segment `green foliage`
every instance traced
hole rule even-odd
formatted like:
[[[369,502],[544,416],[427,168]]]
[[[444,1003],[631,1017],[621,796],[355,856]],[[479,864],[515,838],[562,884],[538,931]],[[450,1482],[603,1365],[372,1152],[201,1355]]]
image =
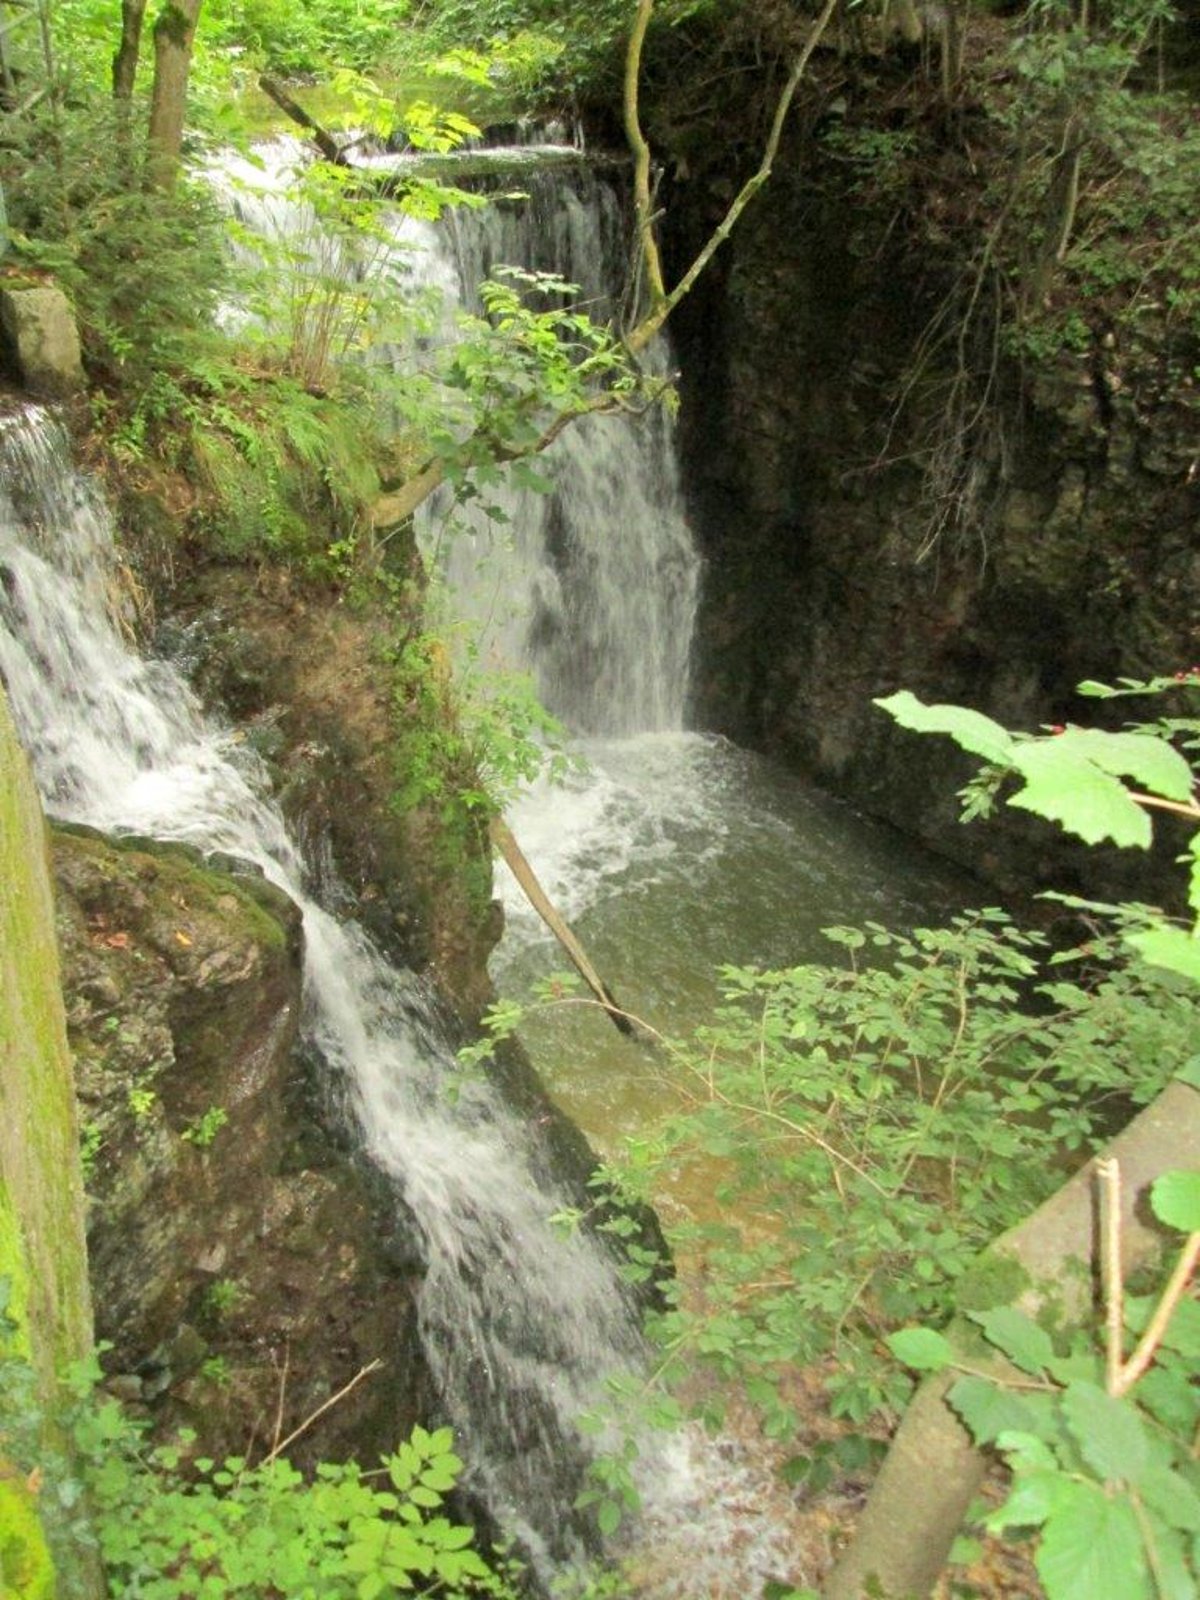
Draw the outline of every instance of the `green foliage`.
[[[411,22],[414,6],[411,0],[321,0],[307,0],[301,8],[284,0],[209,0],[204,13],[203,36],[212,49],[249,51],[253,60],[269,70],[290,75],[324,74],[333,66],[371,70],[395,52],[398,36]]]
[[[1154,1184],[1151,1197],[1154,1213],[1165,1225],[1186,1233],[1200,1232],[1200,1172],[1177,1171],[1164,1174]]]
[[[1151,814],[1164,809],[1200,825],[1200,807],[1194,798],[1194,771],[1186,755],[1200,747],[1200,717],[1171,715],[1118,732],[1058,726],[1045,735],[1011,734],[978,712],[954,706],[925,706],[905,690],[875,702],[902,725],[916,731],[945,733],[988,764],[964,792],[964,820],[989,812],[1007,779],[1017,777],[1021,786],[1006,796],[1007,803],[1054,821],[1091,844],[1108,838],[1117,844],[1145,848],[1152,842]],[[1200,982],[1200,827],[1182,859],[1188,869],[1188,902],[1192,915],[1189,927],[1174,924],[1150,907],[1095,908],[1121,915],[1127,945],[1148,962]],[[1124,681],[1118,689],[1088,681],[1079,690],[1095,698],[1200,691],[1200,675],[1193,672],[1145,682]]]
[[[1017,1370],[1011,1378],[993,1379],[962,1360],[949,1340],[928,1329],[906,1329],[888,1342],[897,1359],[919,1371],[963,1370],[948,1397],[979,1444],[991,1445],[1005,1458],[1013,1474],[1008,1498],[985,1522],[989,1532],[1039,1529],[1036,1563],[1048,1600],[1091,1600],[1100,1593],[1115,1600],[1165,1600],[1194,1594],[1200,1569],[1200,1471],[1192,1447],[1200,1417],[1200,1397],[1191,1381],[1200,1352],[1200,1315],[1194,1302],[1181,1299],[1161,1336],[1152,1370],[1123,1395],[1105,1383],[1105,1357],[1083,1337],[1061,1351],[1043,1328],[1011,1305],[976,1317],[988,1349]],[[1152,1192],[1156,1211],[1178,1217],[1190,1231],[1200,1219],[1196,1173],[1159,1178]],[[1144,1333],[1154,1305],[1145,1298],[1128,1303],[1130,1333]]]
[[[694,1154],[716,1164],[719,1216],[669,1230],[672,1248],[705,1261],[701,1287],[650,1320],[668,1382],[699,1363],[742,1385],[773,1436],[786,1437],[796,1422],[779,1382],[794,1367],[828,1359],[833,1413],[855,1423],[903,1403],[908,1386],[879,1363],[879,1342],[891,1328],[912,1318],[945,1319],[953,1309],[956,1281],[980,1249],[1057,1187],[1060,1160],[1103,1140],[1115,1104],[1146,1103],[1191,1055],[1200,1019],[1196,998],[1175,982],[1130,964],[1097,965],[1114,952],[1099,942],[1069,981],[1041,935],[1019,931],[998,911],[959,916],[946,928],[896,934],[876,925],[826,930],[846,963],[770,972],[725,968],[722,1003],[690,1044],[669,1046],[664,1071],[686,1108],[637,1143],[620,1178],[637,1198]],[[494,1021],[500,1033],[519,1024],[520,1009],[509,1006]],[[628,1270],[644,1279],[655,1265],[633,1255]],[[620,1504],[610,1484],[599,1484],[596,1504]],[[542,1003],[559,1004],[563,984],[555,979]]]
[[[1121,780],[1133,780],[1154,799],[1190,805],[1193,777],[1187,760],[1164,738],[1154,731],[1119,732],[1063,727],[1046,737],[1013,735],[980,713],[956,706],[925,706],[906,690],[875,702],[901,725],[922,732],[945,732],[965,749],[982,757],[992,770],[988,777],[994,788],[1009,774],[1021,780],[1021,786],[1007,797],[1007,803],[1055,821],[1090,844],[1110,838],[1115,844],[1147,848],[1151,841],[1151,824],[1145,807]],[[973,815],[982,810],[980,790],[972,789]]]
[[[1193,998],[1130,968],[1072,983],[1038,969],[1047,952],[1038,936],[1017,932],[1000,913],[976,913],[945,928],[898,936],[880,928],[829,930],[851,957],[848,969],[804,968],[775,973],[726,969],[724,1002],[684,1063],[683,1088],[694,1105],[664,1131],[664,1156],[697,1147],[728,1166],[719,1194],[724,1216],[771,1215],[771,1227],[710,1222],[688,1231],[703,1250],[712,1281],[703,1318],[677,1308],[661,1320],[659,1336],[744,1380],[767,1409],[769,1428],[784,1434],[792,1419],[774,1400],[774,1379],[790,1365],[835,1353],[834,1411],[857,1421],[902,1397],[874,1359],[878,1336],[919,1308],[937,1317],[949,1310],[955,1278],[980,1247],[1042,1200],[1055,1184],[1055,1163],[1063,1151],[1085,1148],[1102,1134],[1105,1096],[1127,1093],[1137,1104],[1151,1097],[1189,1053],[1198,1018]],[[858,950],[887,966],[859,966]]]
[[[219,1278],[213,1281],[206,1290],[204,1296],[204,1308],[219,1319],[227,1316],[239,1307],[247,1298],[247,1290],[235,1279]]]
[[[611,91],[618,78],[632,10],[625,0],[497,0],[429,0],[422,8],[416,50],[425,56],[464,45],[491,53],[527,90],[541,86],[546,93]],[[713,0],[660,0],[655,9],[654,28],[665,34],[689,17],[717,9]],[[523,77],[520,58],[509,68],[515,46],[536,70]]]
[[[95,1121],[87,1121],[80,1124],[80,1157],[82,1172],[85,1183],[89,1180],[94,1172],[99,1153],[104,1141],[103,1131]]]
[[[218,1134],[228,1121],[228,1112],[221,1106],[210,1106],[204,1113],[181,1131],[180,1138],[200,1150],[208,1149],[214,1142]]]
[[[479,660],[477,643],[468,638],[452,673],[453,646],[438,633],[412,632],[389,653],[394,675],[396,805],[402,812],[433,805],[446,823],[467,825],[471,815],[485,818],[499,812],[519,787],[546,771],[552,778],[561,776],[571,763],[565,751],[566,730],[539,703],[528,676],[485,670]]]
[[[319,1465],[309,1482],[284,1459],[267,1457],[256,1465],[241,1456],[216,1462],[197,1453],[194,1436],[184,1433],[171,1445],[150,1446],[142,1425],[93,1388],[99,1369],[77,1373],[56,1425],[66,1451],[47,1446],[43,1419],[22,1363],[0,1364],[6,1459],[26,1472],[36,1469],[41,1481],[40,1506],[57,1544],[98,1550],[111,1592],[153,1600],[220,1600],[229,1595],[261,1600],[284,1594],[291,1600],[374,1600],[416,1590],[457,1600],[486,1595],[511,1600],[512,1586],[473,1548],[473,1531],[448,1519],[442,1507],[462,1468],[449,1429],[417,1429],[373,1472],[352,1463]]]
[[[616,409],[658,397],[660,386],[645,386],[614,335],[571,304],[580,289],[555,274],[499,266],[494,277],[479,286],[484,316],[460,315],[456,342],[446,351],[440,377],[452,401],[444,424],[430,431],[431,444],[444,461],[448,478],[458,489],[475,495],[499,481],[505,459],[536,451],[550,426],[561,427],[565,420],[595,409]],[[529,466],[516,463],[528,488],[549,487]],[[462,419],[470,419],[470,437],[462,439]]]
[[[1171,1170],[1153,1183],[1150,1205],[1159,1221],[1191,1236],[1159,1305],[1146,1298],[1125,1301],[1129,1331],[1142,1339],[1131,1357],[1119,1342],[1120,1290],[1110,1277],[1106,1284],[1110,1326],[1092,1349],[1090,1331],[1066,1351],[1012,1304],[973,1315],[987,1344],[1023,1376],[1016,1382],[967,1368],[948,1396],[978,1443],[995,1447],[1012,1470],[1009,1498],[986,1522],[992,1532],[1037,1529],[1036,1565],[1048,1600],[1088,1600],[1101,1592],[1115,1600],[1172,1600],[1195,1594],[1200,1573],[1200,1475],[1195,1452],[1200,1401],[1193,1379],[1200,1352],[1200,1314],[1186,1291],[1200,1229],[1200,1172]],[[1192,769],[1175,744],[1196,751],[1200,724],[1194,716],[1168,716],[1124,732],[1056,729],[1047,740],[1016,737],[957,707],[926,707],[902,694],[880,704],[906,726],[945,733],[994,764],[983,785],[971,786],[976,810],[981,787],[986,804],[1010,772],[1026,781],[1013,800],[1088,839],[1109,836],[1145,846],[1151,841],[1146,811],[1164,807],[1200,823]],[[1200,979],[1200,889],[1195,840],[1187,853],[1192,928],[1172,926],[1149,908],[1107,908],[1127,930],[1124,941],[1146,961],[1186,980],[1179,994],[1197,996]],[[928,1328],[897,1333],[889,1342],[896,1359],[922,1372],[963,1366],[953,1341]],[[1195,670],[1148,682],[1084,683],[1081,692],[1104,699],[1198,687]],[[1187,1047],[1175,1065],[1178,1077],[1196,1083],[1197,1059]]]
[[[147,187],[144,147],[109,101],[84,99],[68,108],[43,108],[14,124],[13,139],[0,153],[0,166],[18,259],[53,275],[74,301],[89,368],[107,381],[138,389],[160,384],[185,367],[199,341],[197,331],[209,326],[228,276],[219,209],[208,188],[184,183],[169,193]]]

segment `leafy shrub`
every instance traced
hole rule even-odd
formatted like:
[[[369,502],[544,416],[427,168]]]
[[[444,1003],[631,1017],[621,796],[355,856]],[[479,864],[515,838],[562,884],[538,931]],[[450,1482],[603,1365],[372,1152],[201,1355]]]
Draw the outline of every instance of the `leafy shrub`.
[[[104,380],[139,387],[185,367],[198,341],[197,330],[209,327],[228,276],[221,214],[207,186],[183,183],[170,193],[147,188],[143,148],[110,101],[85,99],[66,109],[31,114],[14,127],[15,143],[0,153],[0,164],[18,256],[30,265],[51,272],[75,302],[89,368]]]
[[[1094,1340],[1089,1329],[1078,1333],[1068,1349],[1024,1313],[1010,1306],[973,1314],[989,1365],[999,1359],[1008,1375],[995,1378],[962,1360],[952,1343],[928,1329],[906,1329],[889,1341],[897,1357],[922,1371],[961,1370],[947,1397],[978,1443],[998,1450],[1013,1473],[1009,1495],[985,1521],[988,1531],[1039,1530],[1035,1564],[1049,1600],[1147,1600],[1195,1593],[1200,1564],[1200,1473],[1193,1448],[1200,1416],[1200,1396],[1193,1381],[1200,1350],[1200,1308],[1186,1296],[1186,1263],[1200,1237],[1200,1173],[1175,1172],[1158,1179],[1150,1199],[1160,1221],[1192,1235],[1179,1268],[1160,1302],[1144,1295],[1126,1300],[1126,1333],[1139,1343],[1127,1362],[1110,1322],[1105,1340]]]
[[[946,928],[893,933],[878,925],[825,930],[847,962],[774,971],[724,968],[722,1002],[689,1044],[670,1044],[661,1069],[684,1105],[661,1129],[638,1137],[630,1168],[604,1174],[651,1193],[657,1175],[697,1155],[719,1165],[719,1215],[669,1230],[671,1244],[705,1261],[701,1284],[652,1321],[651,1332],[666,1352],[664,1375],[683,1376],[696,1361],[743,1385],[775,1436],[786,1437],[797,1423],[779,1385],[794,1366],[826,1361],[834,1414],[856,1422],[904,1402],[909,1382],[881,1359],[887,1330],[918,1316],[934,1322],[951,1314],[956,1279],[991,1238],[1021,1218],[1055,1188],[1072,1153],[1092,1148],[1129,1107],[1149,1101],[1192,1050],[1200,1023],[1200,1003],[1184,983],[1114,958],[1114,948],[1096,940],[1069,980],[1041,934],[1019,931],[1002,911],[989,910],[961,915]],[[501,1033],[519,1025],[519,1007],[497,1014]],[[651,1265],[634,1259],[631,1270],[645,1275]],[[558,1004],[560,979],[544,1001]]]
[[[879,927],[826,930],[850,957],[847,968],[805,967],[783,972],[726,969],[723,1004],[676,1065],[689,1108],[666,1127],[663,1152],[673,1161],[696,1149],[727,1164],[718,1195],[724,1214],[747,1222],[702,1222],[688,1229],[688,1244],[703,1250],[708,1269],[703,1307],[678,1307],[663,1320],[659,1336],[748,1381],[752,1395],[767,1406],[771,1431],[785,1435],[795,1420],[775,1399],[775,1379],[790,1366],[833,1356],[833,1412],[861,1422],[880,1405],[897,1405],[906,1392],[878,1364],[880,1335],[901,1320],[948,1314],[955,1280],[981,1247],[1054,1189],[1065,1153],[1088,1148],[1120,1106],[1151,1099],[1191,1045],[1200,1009],[1182,987],[1130,966],[1069,981],[1041,967],[1049,952],[1042,936],[1017,930],[1001,912],[964,914],[945,929],[896,934]]]

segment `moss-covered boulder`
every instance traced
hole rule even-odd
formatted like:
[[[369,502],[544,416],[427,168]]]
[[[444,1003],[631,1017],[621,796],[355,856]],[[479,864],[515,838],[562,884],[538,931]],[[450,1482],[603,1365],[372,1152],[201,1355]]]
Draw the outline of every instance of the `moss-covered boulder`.
[[[393,1446],[417,1417],[424,1379],[415,1334],[411,1287],[418,1271],[396,1202],[343,1145],[329,1089],[295,1050],[301,1003],[300,926],[293,904],[256,874],[217,871],[184,847],[107,839],[83,830],[56,831],[54,851],[70,1038],[76,1057],[88,1169],[89,1227],[98,1334],[114,1346],[106,1361],[115,1391],[166,1427],[182,1422],[198,1429],[208,1452],[239,1451],[273,1431],[282,1393],[284,1432],[378,1357],[387,1368],[362,1384],[290,1453],[302,1459],[370,1454]]]

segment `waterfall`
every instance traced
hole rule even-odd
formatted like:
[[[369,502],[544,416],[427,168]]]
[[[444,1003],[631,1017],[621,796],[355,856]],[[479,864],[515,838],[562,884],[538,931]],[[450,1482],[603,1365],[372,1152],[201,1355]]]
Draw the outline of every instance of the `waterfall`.
[[[264,771],[231,732],[208,719],[170,663],[138,658],[120,629],[121,581],[107,508],[92,484],[70,467],[61,430],[43,411],[0,418],[0,669],[50,814],[111,830],[182,840],[251,861],[302,908],[305,937],[306,1039],[347,1086],[366,1152],[390,1176],[417,1220],[426,1268],[418,1297],[425,1352],[474,1487],[504,1528],[526,1545],[543,1580],[578,1557],[581,1539],[572,1504],[587,1457],[574,1424],[614,1376],[640,1366],[643,1348],[626,1292],[610,1258],[589,1236],[561,1237],[548,1220],[573,1203],[547,1179],[537,1131],[515,1118],[486,1081],[462,1081],[419,981],[390,967],[359,926],[334,919],[308,892],[320,874],[309,870],[271,799]],[[699,565],[683,511],[668,416],[587,418],[568,428],[547,454],[555,485],[548,496],[506,486],[498,501],[502,517],[440,506],[425,518],[423,539],[489,659],[532,671],[544,701],[584,738],[592,768],[565,792],[538,788],[522,800],[513,825],[551,891],[571,914],[604,893],[613,868],[712,855],[714,845],[680,847],[673,829],[711,824],[714,742],[681,733]],[[665,1600],[760,1589],[766,1577],[788,1570],[787,1535],[777,1491],[736,1444],[679,1433],[664,1443],[639,1442],[647,1593]],[[626,263],[625,227],[613,188],[574,161],[549,174],[526,172],[524,210],[506,200],[432,224],[396,217],[394,234],[412,283],[468,306],[479,279],[505,260],[562,273],[603,316],[610,309]],[[313,220],[285,194],[279,171],[296,147],[268,152],[265,169],[241,167],[246,186],[230,203],[251,232],[312,239]],[[520,903],[509,894],[510,922],[520,923]]]
[[[660,406],[643,416],[589,415],[569,426],[535,465],[553,483],[548,494],[508,482],[463,505],[446,493],[420,514],[417,527],[427,562],[443,579],[456,620],[473,625],[477,653],[493,670],[529,672],[542,702],[576,734],[610,736],[679,729],[683,725],[691,636],[698,595],[700,562],[684,512],[671,418]],[[628,226],[617,188],[569,147],[537,144],[502,153],[519,164],[519,196],[511,193],[515,174],[480,180],[494,195],[485,208],[450,208],[438,224],[394,212],[387,221],[394,258],[388,269],[405,282],[408,293],[440,303],[439,338],[451,339],[454,310],[479,311],[478,285],[505,264],[559,276],[579,290],[571,304],[602,323],[616,317],[629,262]],[[227,155],[210,175],[247,235],[285,243],[292,258],[307,256],[314,270],[338,270],[335,243],[322,236],[316,217],[294,194],[293,173],[304,158],[295,141],[279,140],[263,147],[254,163]],[[662,339],[644,359],[655,377],[669,372],[670,348]],[[363,165],[403,172],[413,158],[380,155]],[[414,351],[384,347],[371,356],[405,368]],[[225,318],[234,323],[247,313],[231,306]]]
[[[505,1527],[525,1541],[543,1572],[572,1555],[578,1540],[570,1509],[575,1420],[597,1399],[607,1377],[638,1362],[641,1344],[625,1293],[610,1258],[588,1236],[561,1237],[548,1220],[572,1201],[546,1180],[534,1130],[516,1118],[486,1081],[472,1079],[453,1099],[446,1091],[458,1065],[439,1035],[428,998],[412,975],[390,967],[360,928],[329,915],[305,890],[308,875],[253,756],[204,715],[186,683],[168,662],[139,659],[113,624],[109,590],[118,576],[110,518],[96,489],[70,466],[65,435],[44,411],[29,409],[0,421],[0,666],[19,731],[51,815],[101,828],[183,840],[252,861],[302,908],[305,938],[305,1032],[331,1070],[347,1082],[366,1150],[396,1184],[420,1226],[426,1269],[418,1300],[425,1351],[470,1469],[470,1480]]]
[[[488,495],[500,518],[476,501],[448,512],[447,501],[422,515],[422,543],[445,579],[455,612],[476,624],[484,656],[502,667],[531,672],[543,703],[577,735],[614,736],[679,729],[683,725],[691,638],[701,567],[684,511],[671,419],[661,407],[641,416],[588,416],[566,429],[537,464],[553,483],[548,494],[508,484]],[[474,309],[478,285],[504,263],[557,274],[579,287],[578,304],[601,323],[614,316],[628,267],[628,238],[623,209],[612,183],[582,163],[523,175],[527,199],[447,214],[438,251],[454,260],[462,305]],[[669,371],[669,347],[662,340],[647,359],[657,377]],[[438,518],[449,515],[454,526],[442,536]]]

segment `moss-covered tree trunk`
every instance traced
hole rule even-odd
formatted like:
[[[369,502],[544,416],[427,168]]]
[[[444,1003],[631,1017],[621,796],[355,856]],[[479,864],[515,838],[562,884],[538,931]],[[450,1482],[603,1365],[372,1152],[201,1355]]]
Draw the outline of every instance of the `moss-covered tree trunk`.
[[[178,170],[185,116],[187,88],[194,40],[202,0],[167,0],[154,26],[155,65],[149,127],[152,180],[158,187],[168,188],[173,184]]]
[[[128,102],[132,98],[140,52],[141,37],[147,0],[122,0],[122,28],[120,44],[114,56],[112,72],[113,94],[118,101]]]
[[[46,832],[40,804],[0,685],[0,1282],[4,1287],[4,1320],[0,1325],[0,1355],[29,1361],[45,1399],[50,1401],[58,1368],[91,1348],[91,1317],[83,1223],[83,1198],[73,1082],[67,1046],[48,865]],[[35,1502],[21,1477],[4,1470],[4,1418],[0,1413],[0,1591],[30,1600],[53,1593],[53,1577],[37,1522]],[[78,1580],[86,1594],[97,1575],[80,1572]]]
[[[80,1357],[91,1347],[91,1319],[83,1225],[83,1198],[73,1084],[67,1047],[43,816],[24,755],[18,744],[5,697],[0,689],[0,1122],[0,1272],[11,1279],[12,1300],[27,1351],[47,1385],[62,1362]]]

